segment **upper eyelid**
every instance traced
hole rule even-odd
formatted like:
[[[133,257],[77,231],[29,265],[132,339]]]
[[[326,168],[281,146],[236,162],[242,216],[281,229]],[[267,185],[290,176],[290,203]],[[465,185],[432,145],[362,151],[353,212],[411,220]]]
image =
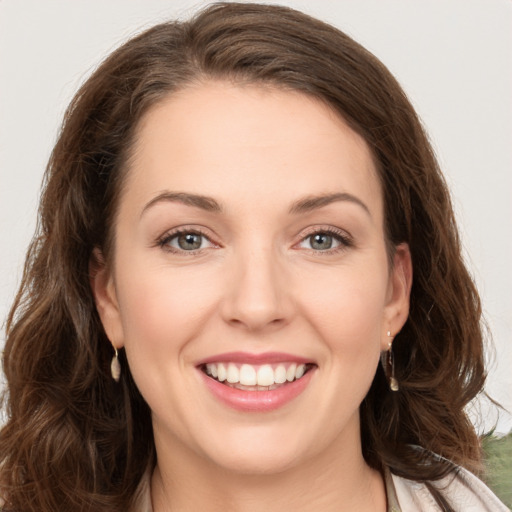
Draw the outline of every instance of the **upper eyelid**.
[[[159,238],[172,237],[182,234],[190,233],[199,234],[209,239],[215,238],[215,235],[210,234],[211,230],[201,226],[187,225],[183,225],[185,226],[180,226],[166,230]]]
[[[307,232],[301,234],[299,240],[295,242],[293,247],[296,247],[315,234],[327,234],[337,239],[340,243],[340,247],[337,247],[321,251],[313,249],[307,249],[319,254],[331,254],[335,252],[349,248],[354,246],[354,241],[352,235],[345,230],[331,226],[311,226]]]
[[[206,232],[207,231],[203,228],[195,226],[179,226],[181,227],[174,228],[167,231],[157,238],[156,244],[160,246],[164,246],[168,242],[178,236],[185,234],[191,233],[196,234],[202,236],[208,240],[212,245],[219,247],[220,245],[215,239],[215,237]],[[193,251],[183,251],[186,252],[195,252]]]
[[[300,241],[311,236],[318,233],[325,233],[343,238],[352,240],[353,238],[351,234],[344,229],[339,228],[332,226],[323,226],[312,226],[307,228],[300,233],[299,237]]]

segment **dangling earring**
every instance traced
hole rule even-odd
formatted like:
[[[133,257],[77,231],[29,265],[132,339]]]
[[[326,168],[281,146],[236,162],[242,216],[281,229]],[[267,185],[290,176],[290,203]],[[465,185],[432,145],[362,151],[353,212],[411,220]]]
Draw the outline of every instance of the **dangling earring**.
[[[121,373],[121,367],[120,362],[118,356],[118,351],[116,347],[114,347],[115,353],[112,359],[111,364],[111,374],[114,381],[119,382]]]
[[[395,374],[394,357],[392,347],[392,341],[388,341],[388,349],[386,353],[386,373],[388,377],[389,381],[389,386],[391,391],[395,392],[399,390],[399,385],[397,379],[395,378]],[[390,331],[387,331],[387,337],[392,338]]]

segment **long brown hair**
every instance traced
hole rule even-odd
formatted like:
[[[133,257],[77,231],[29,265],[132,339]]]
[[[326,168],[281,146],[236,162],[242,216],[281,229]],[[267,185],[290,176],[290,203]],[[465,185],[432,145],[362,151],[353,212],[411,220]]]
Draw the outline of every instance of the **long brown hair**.
[[[430,451],[475,471],[479,468],[480,454],[478,438],[463,409],[481,391],[484,381],[483,348],[478,293],[464,265],[449,194],[430,145],[415,112],[395,79],[373,55],[336,28],[288,8],[268,5],[223,3],[208,7],[189,21],[162,23],[127,42],[104,61],[77,93],[66,113],[63,126],[46,171],[37,232],[28,252],[22,283],[8,320],[3,365],[8,387],[6,402],[7,421],[0,434],[0,488],[6,501],[5,510],[48,512],[58,510],[81,511],[126,511],[144,472],[155,463],[150,411],[135,386],[122,353],[124,371],[119,385],[111,379],[109,367],[113,351],[99,320],[89,283],[89,268],[94,247],[99,247],[108,260],[114,244],[113,223],[126,164],[140,117],[164,97],[193,82],[214,79],[267,84],[304,93],[325,102],[363,136],[374,154],[384,193],[386,233],[390,250],[402,241],[410,245],[414,270],[409,319],[394,341],[396,375],[401,391],[392,394],[380,367],[360,409],[364,458],[374,468],[388,467],[396,474],[421,481],[443,477],[450,467],[439,458],[428,456]]]

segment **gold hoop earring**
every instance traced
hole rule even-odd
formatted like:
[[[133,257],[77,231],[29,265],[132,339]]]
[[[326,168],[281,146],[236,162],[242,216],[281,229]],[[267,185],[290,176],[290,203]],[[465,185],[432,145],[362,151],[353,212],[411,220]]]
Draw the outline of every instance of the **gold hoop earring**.
[[[115,353],[112,359],[111,364],[111,373],[112,377],[115,382],[119,382],[121,373],[121,367],[118,355],[118,351],[116,347],[114,347]]]

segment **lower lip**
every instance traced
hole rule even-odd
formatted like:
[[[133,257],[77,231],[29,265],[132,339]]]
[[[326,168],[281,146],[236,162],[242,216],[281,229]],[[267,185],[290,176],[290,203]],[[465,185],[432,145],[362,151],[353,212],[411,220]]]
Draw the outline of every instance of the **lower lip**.
[[[249,391],[233,388],[218,381],[208,376],[202,371],[198,370],[208,388],[216,398],[228,406],[239,411],[262,412],[272,411],[281,407],[290,402],[303,392],[310,382],[314,371],[314,367],[306,373],[303,377],[290,383],[287,383],[273,390],[267,391]]]

